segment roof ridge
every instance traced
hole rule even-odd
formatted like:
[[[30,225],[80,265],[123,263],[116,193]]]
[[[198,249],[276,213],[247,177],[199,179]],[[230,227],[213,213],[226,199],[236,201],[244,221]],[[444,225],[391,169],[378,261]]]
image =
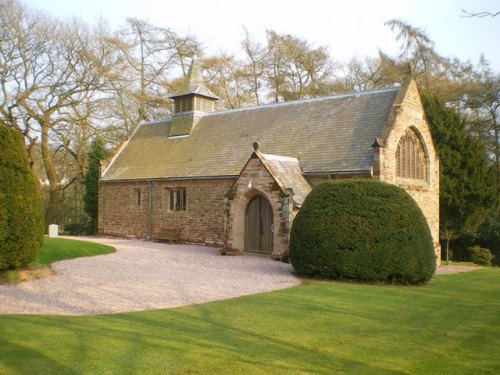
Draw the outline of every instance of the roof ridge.
[[[271,108],[285,106],[298,105],[313,102],[318,102],[327,100],[338,99],[342,99],[348,97],[356,97],[379,93],[399,91],[401,87],[399,86],[394,87],[364,91],[346,94],[342,94],[318,97],[289,101],[274,103],[270,103],[239,108],[231,109],[226,109],[212,112],[204,114],[204,116],[210,116],[217,115],[225,113],[232,113],[244,111],[253,110],[259,108]]]

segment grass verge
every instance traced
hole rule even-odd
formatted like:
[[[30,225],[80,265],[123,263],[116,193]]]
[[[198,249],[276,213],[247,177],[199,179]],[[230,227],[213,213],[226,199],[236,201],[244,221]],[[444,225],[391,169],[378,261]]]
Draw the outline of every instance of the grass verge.
[[[91,256],[111,253],[116,250],[112,247],[91,242],[60,238],[45,238],[34,262],[23,269],[19,269],[4,271],[0,271],[0,283],[19,282],[48,276],[54,274],[50,268],[50,264],[57,261],[72,259],[80,257]]]
[[[40,250],[34,263],[44,265],[48,265],[56,261],[66,260],[81,257],[100,255],[115,252],[113,247],[92,242],[60,238],[45,238],[41,250]]]
[[[312,281],[295,288],[176,309],[112,315],[75,317],[7,315],[0,318],[0,372],[5,375],[39,373],[64,374],[383,374],[500,374],[500,282],[500,269],[487,268],[471,272],[434,277],[429,285],[422,287],[388,286]]]

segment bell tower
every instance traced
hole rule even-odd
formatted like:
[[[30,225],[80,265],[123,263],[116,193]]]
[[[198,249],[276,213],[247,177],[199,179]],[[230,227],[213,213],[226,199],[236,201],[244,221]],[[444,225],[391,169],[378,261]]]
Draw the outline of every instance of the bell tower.
[[[185,135],[189,135],[204,114],[215,110],[215,101],[220,100],[217,96],[209,90],[205,83],[196,56],[192,61],[186,78],[181,89],[174,93],[170,98],[174,100],[174,113],[172,119],[172,124],[170,130],[169,137]]]

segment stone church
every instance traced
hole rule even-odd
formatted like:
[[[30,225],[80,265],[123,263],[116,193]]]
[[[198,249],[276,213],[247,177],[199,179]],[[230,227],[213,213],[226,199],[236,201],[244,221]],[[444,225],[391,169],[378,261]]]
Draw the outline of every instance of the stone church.
[[[98,226],[100,235],[133,237],[153,240],[163,238],[165,233],[175,233],[180,241],[224,247],[233,251],[269,254],[272,258],[281,259],[287,255],[290,229],[295,216],[309,192],[319,183],[332,179],[355,178],[372,178],[400,186],[415,199],[427,219],[435,243],[436,255],[439,260],[439,164],[415,80],[409,80],[400,87],[230,110],[215,111],[215,103],[218,99],[206,86],[198,65],[194,60],[182,89],[172,96],[174,110],[173,117],[141,124],[104,169],[100,180]]]

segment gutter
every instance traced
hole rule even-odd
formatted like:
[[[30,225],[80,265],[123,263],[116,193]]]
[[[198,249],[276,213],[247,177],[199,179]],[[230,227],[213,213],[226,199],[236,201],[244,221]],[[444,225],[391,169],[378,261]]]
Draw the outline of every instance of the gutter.
[[[342,175],[371,175],[372,173],[371,169],[367,169],[365,170],[352,170],[340,171],[320,172],[305,172],[304,171],[303,176],[324,176],[329,177],[327,176]]]
[[[111,179],[113,180],[100,179],[100,183],[113,183],[136,182],[151,182],[174,181],[198,180],[209,180],[234,179],[238,177],[237,175],[228,175],[224,176],[211,176],[189,177],[183,177],[161,178],[148,178],[126,179]]]

